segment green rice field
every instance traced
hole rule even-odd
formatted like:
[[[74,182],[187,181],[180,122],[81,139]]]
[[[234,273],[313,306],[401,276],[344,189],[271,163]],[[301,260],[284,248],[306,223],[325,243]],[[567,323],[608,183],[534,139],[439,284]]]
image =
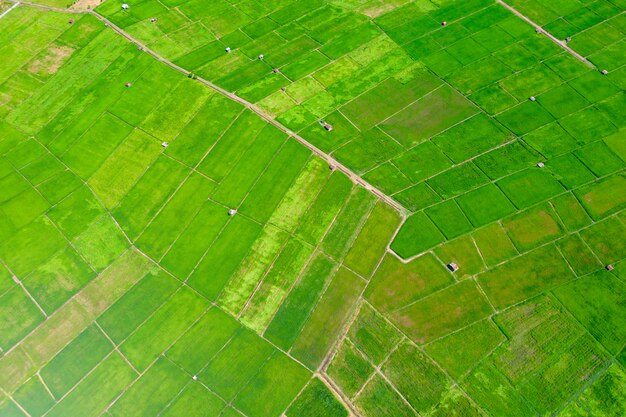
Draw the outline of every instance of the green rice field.
[[[102,1],[38,0],[31,4],[0,3],[0,249],[0,417],[351,417],[539,417],[626,416],[626,2],[620,0],[172,0]]]

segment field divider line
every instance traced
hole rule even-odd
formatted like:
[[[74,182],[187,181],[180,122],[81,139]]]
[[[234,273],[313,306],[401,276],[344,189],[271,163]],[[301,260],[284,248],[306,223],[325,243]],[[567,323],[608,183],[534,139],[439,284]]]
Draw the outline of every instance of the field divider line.
[[[214,301],[199,292],[194,288],[186,283],[186,282],[182,282],[182,286],[175,291],[168,299],[174,296],[180,289],[184,287],[195,293],[209,303],[209,307],[202,313],[201,317],[192,324],[193,325],[212,308],[216,308],[228,315],[234,318],[234,316]],[[261,338],[294,361],[301,365],[304,369],[310,369],[296,358],[291,355],[288,351],[278,346],[273,342],[241,322],[238,323],[242,326],[254,332]],[[137,248],[132,245],[132,250],[147,259],[159,269],[180,282],[173,274],[162,266],[149,256]],[[136,332],[148,319],[141,323],[131,334]],[[173,344],[166,348],[161,354],[162,356]],[[183,333],[186,333],[191,327],[190,325]],[[156,310],[150,314],[151,318],[156,312]],[[120,343],[120,345],[130,337],[130,334],[125,340]],[[176,340],[177,341],[182,335],[182,334]],[[105,310],[100,315],[104,314]]]
[[[44,321],[48,319],[48,315],[38,302],[32,295],[29,290],[25,287],[23,283],[14,273],[4,261],[4,260],[0,259],[0,263],[4,266],[11,275],[13,280],[17,285],[21,287],[24,292],[30,299],[43,315],[45,319]],[[22,339],[13,345],[16,346]],[[7,351],[8,353],[12,348]]]
[[[461,385],[459,381],[455,378],[437,361],[424,349],[424,346],[433,342],[434,340],[427,343],[421,346],[412,340],[413,339],[409,336],[386,316],[366,300],[364,302],[368,304],[372,310],[376,312],[384,320],[403,337],[392,351],[395,351],[400,344],[404,342],[408,343],[413,346],[436,366],[453,384],[448,390],[448,391],[455,386],[478,408],[482,410],[482,407],[477,404]],[[492,318],[494,314],[489,315],[489,316],[469,324],[460,329],[446,335],[439,337],[438,340],[453,333],[458,332],[480,321]],[[380,368],[389,359],[390,355],[388,355],[381,363]],[[369,360],[356,346],[354,346],[359,352]],[[392,386],[394,385],[389,382]]]
[[[215,146],[219,143],[243,113],[241,111],[230,123],[227,128],[219,137],[215,142],[205,153],[195,166],[191,168],[187,174],[174,190],[162,204],[154,215],[150,218],[148,222],[136,237],[134,242],[137,242],[151,225],[158,217],[168,204],[176,195],[189,179],[192,175],[202,163]],[[184,167],[188,167],[184,164],[180,164]],[[165,152],[161,153],[165,155]]]
[[[526,16],[513,7],[506,3],[502,0],[497,0],[497,3],[501,5],[517,16],[522,19],[535,28],[537,32],[544,35],[553,42],[569,53],[590,68],[597,69],[595,65],[589,61],[583,56],[568,46],[564,41],[560,40],[550,33],[542,28],[542,27]]]
[[[307,207],[303,212],[302,216],[298,219],[297,224],[293,227],[291,231],[285,230],[269,222],[272,226],[285,231],[289,236],[279,252],[265,271],[261,279],[257,284],[244,305],[236,317],[239,320],[252,301],[257,292],[261,287],[272,270],[275,263],[284,250],[288,243],[293,239],[298,239],[296,232],[302,224],[302,218],[308,213],[330,181],[332,173],[326,175],[324,184],[318,191]],[[312,254],[318,249],[319,243],[311,245],[309,242],[302,240],[302,243],[313,248]],[[297,177],[290,186],[290,190],[297,179]],[[301,271],[298,270],[296,278],[299,276]],[[285,195],[279,204],[279,205],[284,201]],[[307,161],[307,164],[310,160],[310,157]],[[277,152],[274,156],[275,156],[279,153]],[[266,168],[270,165],[268,164]]]
[[[63,237],[67,242],[68,245],[78,254],[81,259],[97,276],[98,272],[77,248],[72,241],[56,222],[51,219],[48,215],[49,210],[59,205],[63,201],[70,197],[73,193],[78,191],[78,189],[73,191],[57,203],[51,206],[42,216],[49,220],[53,226]],[[40,189],[36,186],[22,173],[21,169],[19,169],[12,164],[14,169],[30,186],[43,200],[48,201],[45,196],[41,193]],[[49,149],[45,148],[48,154],[55,158],[56,156]],[[51,259],[60,251],[53,254],[44,261],[44,263]],[[97,219],[92,222],[90,222],[88,227],[100,218],[103,215],[99,215]],[[31,275],[35,271],[31,271],[25,278]],[[76,174],[73,175],[80,179]],[[80,233],[83,234],[86,230]],[[38,140],[37,143],[41,144]]]
[[[323,159],[330,165],[332,165],[343,172],[356,183],[362,186],[402,214],[406,213],[406,209],[401,205],[390,197],[363,179],[347,167],[328,154],[323,151],[312,144],[295,132],[289,129],[271,117],[255,105],[236,95],[222,88],[203,78],[197,77],[197,81],[238,103],[255,113],[267,122],[273,125],[293,138],[309,149],[315,154]],[[91,14],[106,24],[122,36],[158,60],[185,75],[190,76],[191,72],[181,67],[166,59],[148,47],[103,16],[92,10],[86,12]]]
[[[135,373],[140,374],[140,373],[135,367],[128,359],[119,349],[119,345],[118,345],[112,340],[108,334],[101,326],[97,321],[98,320],[94,320],[94,323],[97,328],[105,335],[106,339],[110,342],[113,347],[113,348],[124,360],[132,369]]]

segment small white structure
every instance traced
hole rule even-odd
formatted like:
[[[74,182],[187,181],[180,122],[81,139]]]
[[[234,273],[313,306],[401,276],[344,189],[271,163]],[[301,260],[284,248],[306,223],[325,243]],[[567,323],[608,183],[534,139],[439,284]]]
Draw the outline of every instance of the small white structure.
[[[198,379],[197,375],[195,375],[191,378],[195,381]]]
[[[601,73],[603,75],[608,75],[608,70],[604,69],[606,70],[602,70]]]
[[[452,262],[448,264],[447,267],[451,272],[455,272],[459,270],[459,266],[456,263]]]
[[[234,216],[237,212],[237,210],[235,209],[229,209],[228,214],[230,216]]]
[[[336,166],[332,164],[331,165],[330,163],[329,168],[331,171],[335,171],[336,170]]]
[[[154,17],[149,20],[153,23],[155,23],[157,20],[157,18],[154,18]]]
[[[535,96],[531,96],[529,99],[529,100],[534,102],[535,100],[536,102],[536,97]]]
[[[231,52],[231,48],[230,47],[226,47],[225,50],[228,54],[229,53]]]
[[[565,42],[567,43],[571,42],[571,37],[567,37],[566,39],[565,37]]]
[[[605,266],[605,269],[608,271],[612,271],[614,270],[614,266],[610,264],[609,264]]]
[[[127,10],[131,7],[127,4],[125,3],[121,5],[122,9]]]
[[[264,58],[264,54],[260,54],[258,57],[259,60],[263,60]]]
[[[170,145],[169,144],[168,142],[162,142],[162,144],[161,144],[163,148],[166,148]]]
[[[545,166],[546,165],[542,162],[540,162],[535,165],[539,168],[544,168]]]
[[[132,85],[132,83],[128,82],[126,84],[125,82],[125,87],[130,88]]]
[[[447,26],[447,21],[444,21],[442,22],[441,23],[442,26]]]
[[[277,68],[274,68],[273,71],[273,73],[278,73],[281,71]]]

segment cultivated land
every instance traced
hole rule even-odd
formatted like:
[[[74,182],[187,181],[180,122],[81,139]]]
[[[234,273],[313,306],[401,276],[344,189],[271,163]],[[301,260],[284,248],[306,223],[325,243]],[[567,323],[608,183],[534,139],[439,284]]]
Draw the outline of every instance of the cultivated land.
[[[77,2],[42,0],[37,4],[0,4],[0,128],[0,416],[219,416],[223,417],[404,416],[620,416],[626,414],[626,171],[625,1],[359,0],[142,0],[123,10],[121,1]]]

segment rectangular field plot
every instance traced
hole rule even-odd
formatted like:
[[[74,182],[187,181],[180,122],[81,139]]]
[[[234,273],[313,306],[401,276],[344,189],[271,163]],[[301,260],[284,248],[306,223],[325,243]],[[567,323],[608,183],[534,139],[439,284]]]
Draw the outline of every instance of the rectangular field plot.
[[[406,147],[418,144],[449,127],[479,112],[469,101],[450,87],[444,86],[425,96],[399,113],[388,119],[380,127]]]
[[[502,308],[524,300],[532,296],[537,295],[557,285],[568,281],[573,278],[573,274],[556,248],[552,244],[535,250],[501,265],[478,276],[478,280],[486,294],[497,308]]]
[[[63,250],[59,251],[27,276],[23,281],[24,285],[47,314],[51,314],[73,295],[82,288],[96,276],[96,273],[83,261],[78,253],[68,245]]]
[[[329,417],[344,417],[348,416],[348,412],[344,406],[334,395],[324,383],[319,378],[313,378],[309,383],[301,394],[289,408],[286,413],[287,416],[293,416],[312,417],[322,415]]]
[[[119,222],[122,227],[132,238],[136,238],[143,228],[156,213],[164,202],[178,186],[188,172],[186,167],[172,160],[162,156],[148,169],[114,210],[113,214]]]
[[[328,367],[326,372],[340,388],[344,394],[351,398],[364,386],[370,375],[374,372],[374,366],[345,338],[343,343],[339,348]]]
[[[458,378],[466,373],[484,358],[488,355],[500,344],[505,340],[504,335],[490,319],[487,319],[477,322],[461,330],[426,345],[424,350],[440,363],[450,372],[453,377]]]
[[[251,417],[270,417],[279,415],[289,404],[310,378],[310,372],[303,367],[280,352],[276,351],[259,370],[257,375],[249,381],[248,385],[240,392],[234,402],[237,407]]]
[[[469,280],[465,280],[449,287],[432,295],[393,312],[390,317],[400,328],[404,330],[418,343],[424,343],[445,335],[486,317],[492,312],[490,305],[478,289],[475,283]],[[454,310],[454,317],[446,314]]]
[[[109,415],[119,417],[129,415],[152,415],[157,414],[171,402],[187,384],[190,379],[181,369],[165,358],[161,358],[130,387],[113,405],[108,412]]]
[[[343,268],[337,272],[306,323],[303,327],[291,350],[291,354],[310,368],[315,369],[319,366],[338,335],[352,310],[365,285],[364,281],[352,272]]]
[[[180,234],[202,206],[215,186],[211,181],[197,174],[191,174],[164,206],[159,213],[151,222],[136,242],[137,247],[155,259],[161,259],[168,249],[177,239]]]
[[[538,297],[496,316],[494,320],[509,340],[496,350],[493,355],[493,362],[507,377],[514,385],[518,385],[533,375],[547,363],[553,360],[557,361],[562,351],[584,334],[584,330],[580,327],[554,299],[547,297]]]
[[[199,320],[167,351],[166,356],[174,362],[190,373],[196,374],[203,369],[208,362],[223,348],[236,333],[240,329],[240,325],[232,318],[217,308],[212,308]]]
[[[208,364],[206,368],[199,374],[199,380],[204,382],[215,392],[227,400],[232,400],[237,394],[256,374],[273,352],[272,346],[247,329],[241,329],[215,357]]]
[[[276,313],[276,314],[263,335],[280,347],[287,348],[293,345],[304,324],[318,300],[326,284],[331,278],[334,273],[336,266],[334,262],[322,254],[317,254],[315,258],[309,263],[307,270],[303,273],[287,298]]]
[[[0,297],[1,304],[0,311],[0,317],[2,320],[2,325],[0,328],[0,343],[3,350],[7,350],[19,341],[38,325],[44,318],[44,316],[35,303],[30,299],[25,291],[20,286],[14,286]]]
[[[127,337],[145,320],[169,298],[180,285],[177,281],[161,271],[152,270],[131,288],[114,304],[102,315],[98,318],[97,322],[112,340],[116,343],[120,343]]]
[[[363,303],[357,317],[350,327],[348,334],[349,340],[375,364],[379,366],[395,346],[401,341],[401,334],[380,314],[366,303]]]
[[[137,375],[123,359],[119,354],[114,353],[99,364],[97,368],[78,384],[74,390],[60,401],[47,415],[58,417],[70,415],[77,415],[93,417],[98,417],[108,404],[122,394],[129,383],[133,381]]]
[[[391,312],[410,304],[452,283],[454,277],[430,254],[426,254],[413,260],[409,263],[403,263],[391,254],[387,254],[371,281],[364,295],[367,300],[375,307],[384,313]]]
[[[562,235],[563,231],[557,219],[556,214],[548,205],[539,205],[503,220],[502,225],[517,248],[521,252],[525,252],[534,248],[544,243],[554,240]]]
[[[161,261],[161,263],[165,268],[173,273],[178,279],[182,280],[186,279],[220,232],[225,226],[229,219],[226,208],[210,201],[206,201],[187,227],[178,237]]]
[[[384,416],[407,417],[415,415],[414,411],[403,400],[385,381],[381,376],[378,375],[371,379],[368,383],[358,397],[354,401],[357,408],[367,416]]]
[[[416,347],[407,342],[403,342],[391,355],[382,367],[382,371],[409,403],[418,413],[426,412],[441,401],[441,397],[449,387],[451,382],[438,366]]]
[[[147,320],[120,346],[120,350],[136,368],[144,370],[193,323],[198,319],[208,306],[208,302],[186,287],[181,289],[165,303]]]
[[[601,271],[559,288],[554,292],[556,296],[587,329],[610,353],[615,354],[620,350],[626,338],[625,326],[622,322],[626,316],[623,311],[626,307],[619,299],[624,290],[624,283],[605,271]]]
[[[113,350],[113,346],[103,333],[99,330],[97,326],[92,325],[77,337],[48,363],[41,371],[40,375],[55,398],[60,398],[84,376],[104,358],[107,354]]]

